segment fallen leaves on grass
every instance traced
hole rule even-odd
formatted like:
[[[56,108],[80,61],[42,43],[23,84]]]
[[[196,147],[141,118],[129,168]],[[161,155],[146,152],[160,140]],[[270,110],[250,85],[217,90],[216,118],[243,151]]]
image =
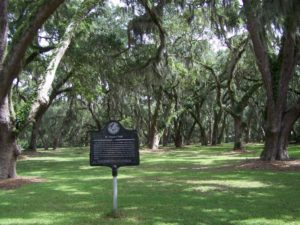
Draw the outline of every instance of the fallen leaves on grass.
[[[30,177],[18,177],[16,178],[12,178],[8,179],[0,180],[0,189],[8,190],[15,189],[19,188],[27,184],[36,183],[40,183],[48,181],[45,179]]]
[[[237,168],[246,169],[258,169],[263,170],[282,171],[300,171],[300,160],[296,160],[280,161],[269,161],[271,162],[266,161],[262,161],[258,159],[247,159],[239,164],[238,166],[237,164]]]

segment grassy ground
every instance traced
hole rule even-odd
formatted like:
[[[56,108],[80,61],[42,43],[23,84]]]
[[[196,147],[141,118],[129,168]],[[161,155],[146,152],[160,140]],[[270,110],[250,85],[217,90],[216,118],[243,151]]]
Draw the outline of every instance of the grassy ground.
[[[38,224],[73,225],[104,224],[135,225],[151,224],[155,225],[196,224],[234,224],[239,225],[262,224],[278,225],[293,224],[300,224],[300,172],[290,172],[254,169],[256,170],[242,169],[231,166],[247,158],[256,157],[261,149],[261,145],[252,145],[247,148],[252,152],[240,154],[231,154],[229,145],[217,147],[207,147],[193,146],[184,148],[153,153],[145,151],[141,152],[141,165],[137,167],[128,167],[120,168],[118,177],[119,191],[119,204],[120,212],[118,218],[113,218],[109,215],[112,207],[112,184],[111,169],[103,167],[89,167],[88,149],[62,149],[55,151],[44,151],[39,155],[18,162],[19,175],[46,178],[47,182],[29,184],[14,190],[0,190],[0,225],[29,225]],[[291,147],[291,157],[300,158],[300,147]]]

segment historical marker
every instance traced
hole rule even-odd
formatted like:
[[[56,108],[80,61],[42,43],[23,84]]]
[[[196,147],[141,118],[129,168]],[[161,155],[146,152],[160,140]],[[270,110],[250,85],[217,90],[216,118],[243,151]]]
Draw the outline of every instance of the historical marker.
[[[91,131],[90,152],[90,166],[107,166],[112,168],[113,182],[113,210],[115,214],[117,210],[117,171],[118,167],[125,166],[134,166],[139,165],[139,142],[137,132],[136,130],[129,130],[124,128],[119,122],[115,121],[109,121],[106,125],[102,130],[98,131]]]
[[[138,136],[136,130],[130,130],[123,128],[121,124],[116,121],[111,121],[100,131],[95,131],[91,132],[90,155],[90,166],[107,166],[111,167],[116,166],[118,167],[123,166],[132,166],[139,165],[139,143]]]

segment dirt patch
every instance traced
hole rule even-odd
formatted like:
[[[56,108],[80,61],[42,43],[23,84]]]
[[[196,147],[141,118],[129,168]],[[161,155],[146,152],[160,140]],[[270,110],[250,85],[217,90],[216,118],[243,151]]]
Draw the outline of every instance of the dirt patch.
[[[223,155],[235,155],[246,154],[253,153],[253,151],[247,150],[234,150],[227,152],[223,153]]]
[[[178,168],[181,170],[198,171],[203,171],[214,172],[231,171],[236,169],[236,166],[231,164],[229,165],[225,165],[218,167],[202,166],[196,166],[194,165],[182,167]]]
[[[21,155],[18,156],[18,160],[27,160],[31,158],[39,157],[43,157],[52,156],[52,154],[51,153],[46,151],[47,152],[42,152],[38,151],[38,152],[26,150],[24,151],[22,151]]]
[[[36,183],[40,183],[48,181],[45,179],[29,177],[18,177],[16,178],[7,179],[3,180],[0,180],[0,189],[8,190],[15,189],[19,188],[27,184]]]
[[[270,162],[262,161],[258,159],[247,159],[235,167],[238,169],[252,169],[263,170],[282,171],[300,171],[300,160],[296,160],[280,161],[272,161]]]
[[[25,155],[23,155],[22,154],[18,156],[18,160],[27,160],[31,157],[29,157]]]
[[[31,157],[38,156],[42,156],[46,154],[45,152],[33,151],[26,150],[21,152],[23,153],[20,155]]]

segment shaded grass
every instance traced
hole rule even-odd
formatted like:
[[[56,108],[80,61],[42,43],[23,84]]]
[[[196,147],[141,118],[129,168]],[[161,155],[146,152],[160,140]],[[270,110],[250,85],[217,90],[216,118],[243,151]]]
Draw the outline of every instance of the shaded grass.
[[[18,166],[19,176],[33,176],[47,179],[49,182],[27,185],[15,190],[6,191],[0,190],[0,225],[35,224],[118,224],[122,225],[147,224],[159,225],[168,224],[236,224],[240,225],[261,224],[300,224],[300,174],[296,172],[283,172],[256,170],[220,169],[227,165],[232,165],[246,159],[257,157],[262,147],[261,145],[247,145],[248,153],[238,154],[231,154],[231,145],[224,145],[216,147],[210,147],[192,146],[160,152],[141,151],[141,165],[137,167],[124,167],[119,169],[119,215],[116,219],[110,215],[112,206],[112,180],[110,168],[102,167],[89,167],[88,149],[62,149],[55,151],[47,151],[19,162]],[[290,156],[300,158],[300,148],[292,145],[290,152]]]

